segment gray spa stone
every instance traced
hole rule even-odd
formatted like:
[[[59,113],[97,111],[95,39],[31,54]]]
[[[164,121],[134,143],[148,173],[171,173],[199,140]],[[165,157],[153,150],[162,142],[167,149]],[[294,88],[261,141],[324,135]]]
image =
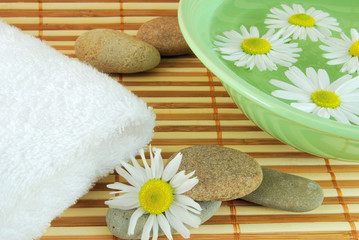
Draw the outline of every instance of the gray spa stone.
[[[268,207],[289,211],[300,212],[310,211],[320,206],[323,202],[324,196],[322,188],[315,182],[309,179],[273,170],[266,168],[262,168],[263,174],[263,179],[261,185],[255,191],[244,197],[241,199],[251,202]]]
[[[122,210],[113,208],[109,208],[106,218],[106,222],[108,227],[112,234],[119,238],[126,239],[140,239],[142,234],[142,230],[146,221],[147,221],[149,214],[141,216],[138,220],[135,228],[134,235],[128,235],[127,233],[130,219],[133,213],[137,209],[129,210]],[[207,202],[198,202],[202,208],[200,218],[202,223],[206,221],[213,216],[221,205],[221,201],[211,202]],[[159,236],[165,235],[159,228]],[[174,232],[173,228],[172,230],[173,234]]]

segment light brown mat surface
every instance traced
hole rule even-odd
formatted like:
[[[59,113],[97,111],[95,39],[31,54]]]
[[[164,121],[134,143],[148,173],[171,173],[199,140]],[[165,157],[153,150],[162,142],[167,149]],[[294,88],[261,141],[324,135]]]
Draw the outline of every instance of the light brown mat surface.
[[[163,58],[159,67],[150,72],[128,75],[111,75],[153,107],[157,116],[155,134],[152,145],[162,149],[165,160],[173,153],[185,147],[197,144],[211,144],[227,146],[246,152],[256,159],[261,165],[273,169],[309,178],[319,183],[324,190],[325,196],[323,205],[314,211],[303,213],[292,213],[263,207],[240,200],[224,202],[216,215],[197,229],[192,230],[191,239],[255,240],[260,239],[320,239],[327,240],[358,239],[359,219],[359,164],[318,158],[299,151],[278,141],[256,127],[234,104],[217,78],[211,74],[195,56]],[[20,28],[26,32],[39,38],[68,56],[74,57],[74,42],[79,35],[89,29],[102,28],[118,29],[134,36],[142,23],[158,16],[177,16],[178,0],[141,0],[21,0],[0,0],[0,17],[5,21]],[[41,240],[81,239],[86,240],[111,240],[115,239],[106,227],[105,218],[107,207],[104,203],[111,195],[105,185],[121,179],[115,175],[111,175],[99,181],[91,191],[54,221]],[[174,239],[182,239],[181,236],[175,235]]]

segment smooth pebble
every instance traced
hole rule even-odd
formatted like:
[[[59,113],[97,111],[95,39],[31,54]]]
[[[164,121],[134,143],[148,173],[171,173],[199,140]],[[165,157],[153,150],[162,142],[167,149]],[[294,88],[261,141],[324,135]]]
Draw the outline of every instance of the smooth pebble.
[[[241,198],[247,201],[272,208],[296,212],[302,212],[314,210],[322,204],[324,197],[322,188],[315,182],[309,179],[281,172],[266,168],[262,168],[263,174],[263,180],[259,188],[250,194]]]
[[[119,238],[126,239],[140,239],[141,237],[143,228],[149,216],[148,214],[140,217],[137,222],[133,236],[127,234],[128,231],[129,221],[135,209],[131,210],[122,210],[113,208],[109,208],[106,218],[106,222],[109,229],[113,235]],[[222,203],[217,201],[218,202],[198,202],[202,209],[200,216],[201,220],[201,223],[203,223],[213,216],[217,211]],[[159,231],[159,236],[163,236],[164,234],[160,228]],[[172,228],[172,233],[176,233],[175,232]]]
[[[179,26],[177,17],[160,17],[151,20],[143,24],[139,29],[137,33],[136,37],[156,47],[162,56],[175,56],[188,54],[192,53],[183,36]]]
[[[102,72],[111,73],[133,73],[146,71],[155,68],[160,62],[160,55],[157,49],[151,45],[127,34],[116,30],[108,29],[96,29],[84,33],[75,41],[75,52],[78,59],[94,67]]]
[[[196,185],[189,191],[184,194],[197,201],[226,201],[236,199],[247,195],[256,189],[260,184],[262,180],[262,171],[260,165],[250,156],[240,151],[230,148],[211,145],[198,145],[179,150],[183,155],[181,164],[178,171],[185,170],[186,174],[195,171],[194,176],[198,176],[199,183]],[[169,159],[170,160],[174,158],[178,153],[174,153]]]

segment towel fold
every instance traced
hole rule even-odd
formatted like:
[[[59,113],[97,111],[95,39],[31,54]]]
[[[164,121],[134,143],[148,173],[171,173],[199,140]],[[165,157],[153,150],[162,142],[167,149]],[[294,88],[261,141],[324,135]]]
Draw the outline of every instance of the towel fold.
[[[40,237],[52,220],[88,191],[95,181],[111,172],[118,165],[120,160],[127,161],[130,154],[134,155],[141,148],[150,142],[153,135],[155,115],[145,103],[113,79],[78,61],[65,56],[34,37],[24,34],[18,29],[0,21],[0,240],[28,240]]]

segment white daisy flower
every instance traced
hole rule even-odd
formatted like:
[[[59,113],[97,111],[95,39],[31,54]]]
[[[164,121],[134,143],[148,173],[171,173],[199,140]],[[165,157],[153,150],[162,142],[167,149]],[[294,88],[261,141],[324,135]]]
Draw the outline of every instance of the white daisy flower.
[[[355,29],[351,29],[351,39],[342,32],[341,35],[342,39],[336,38],[330,37],[332,38],[322,39],[323,44],[324,42],[327,46],[321,44],[320,48],[329,53],[323,54],[324,57],[331,60],[327,62],[330,65],[335,65],[344,64],[340,71],[343,72],[347,72],[352,73],[357,72],[359,75],[359,32]]]
[[[278,32],[274,34],[274,29],[269,30],[266,34],[261,37],[259,35],[258,27],[251,26],[249,33],[243,25],[240,28],[242,34],[239,33],[233,30],[224,32],[225,37],[218,35],[215,37],[220,41],[215,41],[214,44],[219,47],[215,49],[224,54],[222,57],[227,60],[234,61],[236,66],[249,68],[251,71],[255,65],[260,71],[269,70],[277,70],[277,64],[288,67],[297,61],[296,57],[300,55],[295,53],[303,50],[298,47],[298,43],[287,43],[291,40],[288,38],[281,38],[282,32]]]
[[[133,166],[124,162],[120,163],[124,166],[115,170],[133,186],[117,182],[107,186],[110,188],[120,190],[113,193],[121,193],[122,195],[113,198],[105,203],[111,208],[118,208],[123,210],[127,210],[137,208],[130,218],[128,231],[128,235],[133,235],[137,220],[144,214],[150,214],[144,226],[141,239],[149,239],[151,230],[153,230],[153,235],[152,239],[157,239],[159,226],[163,231],[168,239],[172,239],[171,228],[172,227],[185,238],[189,238],[190,233],[184,224],[196,228],[200,225],[201,221],[198,215],[201,211],[201,206],[189,197],[182,194],[193,188],[199,182],[196,177],[192,178],[194,171],[186,175],[184,171],[177,173],[179,167],[182,160],[182,154],[178,153],[168,164],[164,170],[160,149],[153,148],[154,156],[151,150],[149,150],[151,159],[151,167],[149,167],[146,161],[143,148],[140,152],[140,154],[145,168],[141,167],[135,158],[131,157]]]
[[[329,16],[329,14],[320,10],[316,10],[313,6],[306,11],[301,5],[297,4],[293,4],[293,9],[287,5],[283,4],[281,6],[283,9],[274,8],[270,9],[271,14],[267,14],[267,18],[263,23],[268,24],[267,28],[274,29],[284,29],[284,36],[292,36],[293,39],[297,39],[306,40],[307,34],[312,41],[317,41],[322,38],[327,37],[331,35],[331,30],[341,32],[341,30],[338,26],[340,25],[335,18]]]
[[[313,68],[306,68],[306,75],[298,67],[292,67],[284,73],[287,77],[294,85],[289,84],[285,82],[273,79],[269,81],[270,83],[282,89],[273,91],[272,95],[283,99],[298,101],[290,104],[292,106],[299,109],[328,119],[332,116],[339,122],[349,124],[353,123],[359,125],[359,76],[352,78],[352,76],[348,74],[341,77],[332,83],[331,83],[328,75],[326,71],[320,68],[317,73]]]

